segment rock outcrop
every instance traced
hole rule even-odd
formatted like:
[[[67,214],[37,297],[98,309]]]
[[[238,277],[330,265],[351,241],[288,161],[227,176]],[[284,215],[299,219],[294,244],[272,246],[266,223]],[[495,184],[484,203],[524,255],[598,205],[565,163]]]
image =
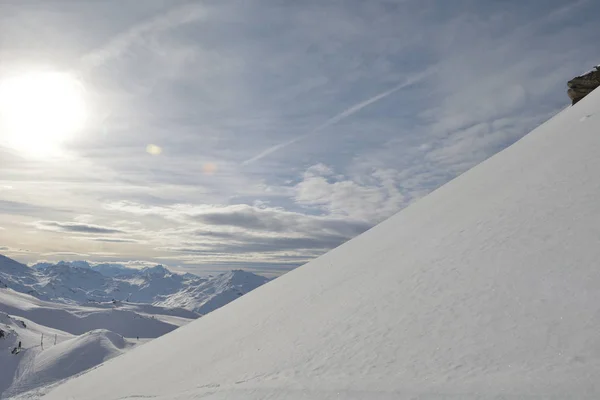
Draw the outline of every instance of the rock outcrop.
[[[567,92],[568,95],[571,100],[573,105],[575,104],[586,96],[599,86],[600,86],[600,64],[591,71],[582,75],[576,77],[570,80],[567,84],[569,88]]]

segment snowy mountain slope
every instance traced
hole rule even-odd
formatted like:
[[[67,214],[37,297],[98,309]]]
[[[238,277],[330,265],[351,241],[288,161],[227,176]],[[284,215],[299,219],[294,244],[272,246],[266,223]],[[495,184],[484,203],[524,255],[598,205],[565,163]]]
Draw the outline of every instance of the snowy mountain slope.
[[[8,287],[21,292],[31,294],[41,299],[67,303],[84,304],[92,302],[105,302],[118,301],[160,305],[165,305],[171,308],[184,307],[193,312],[205,314],[227,303],[265,283],[269,279],[247,272],[238,270],[207,278],[203,278],[190,274],[177,274],[160,265],[139,270],[126,267],[120,264],[101,264],[93,265],[85,261],[60,262],[56,264],[46,263],[38,263],[31,268],[3,256],[0,260],[0,287]]]
[[[330,252],[202,318],[55,389],[45,399],[113,400],[129,398],[178,399],[452,399],[596,398],[600,396],[600,227],[600,91],[595,91],[573,107],[569,107],[513,145],[474,168],[374,228]]]
[[[162,300],[155,302],[156,305],[167,307],[171,307],[178,306],[193,310],[203,315],[215,310],[242,296],[269,281],[270,279],[240,270],[235,270],[226,273],[211,277],[196,285],[187,287],[174,294],[167,296]]]
[[[44,327],[26,319],[10,316],[0,312],[0,328],[6,333],[0,342],[0,398],[9,398],[18,394],[36,389],[76,375],[105,361],[119,355],[136,345],[138,341],[128,341],[117,334],[106,330],[97,330],[86,333],[80,336],[74,336],[64,332]],[[17,346],[20,341],[22,346],[18,354],[12,354],[12,350]],[[41,335],[46,336],[42,346]]]
[[[0,254],[0,288],[4,288],[9,287],[17,291],[25,293],[36,294],[34,289],[32,287],[38,280],[35,272],[26,266]]]
[[[107,329],[127,337],[155,338],[171,331],[186,323],[190,322],[193,318],[165,319],[160,318],[160,307],[155,307],[156,315],[151,315],[147,308],[143,314],[135,311],[136,307],[116,307],[111,308],[70,305],[43,301],[28,295],[15,292],[9,289],[0,289],[0,311],[8,314],[26,318],[46,327],[57,329],[77,335],[96,329]],[[168,317],[172,312],[166,309],[165,313]]]
[[[8,397],[43,387],[82,372],[122,353],[134,345],[145,343],[144,338],[154,338],[186,324],[200,315],[181,309],[170,309],[148,305],[132,304],[104,304],[96,304],[92,307],[47,302],[26,294],[3,288],[0,292],[0,329],[2,333],[0,340],[0,398]],[[22,349],[17,355],[11,352],[22,342]],[[140,336],[141,340],[136,339],[126,340],[120,334],[131,337]],[[119,334],[103,328],[105,327],[115,328]]]
[[[35,349],[40,346],[42,333],[53,343],[55,338],[58,344],[73,338],[70,334],[58,330],[50,329],[35,323],[25,318],[13,316],[0,312],[0,329],[3,333],[0,338],[0,399],[4,396],[6,390],[11,386],[16,375],[18,375],[23,366],[22,362],[24,357],[33,354]],[[20,341],[22,344],[22,350],[18,355],[10,354],[16,346],[17,348]]]
[[[54,346],[52,344],[43,350],[39,348],[29,349],[18,356],[23,359],[15,375],[13,383],[4,393],[4,397],[10,397],[20,393],[30,391],[78,374],[122,354],[129,348],[134,347],[134,343],[124,339],[119,335],[107,330],[95,330],[62,342]]]

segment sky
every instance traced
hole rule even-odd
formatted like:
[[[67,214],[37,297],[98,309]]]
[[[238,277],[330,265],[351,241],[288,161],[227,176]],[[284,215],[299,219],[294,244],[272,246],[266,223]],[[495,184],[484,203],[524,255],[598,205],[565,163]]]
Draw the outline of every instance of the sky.
[[[506,147],[567,106],[566,81],[600,63],[597,44],[600,4],[594,0],[486,1],[477,0],[263,1],[207,1],[111,0],[101,1],[0,0],[0,79],[41,70],[68,74],[79,82],[86,111],[85,122],[60,145],[60,152],[40,156],[11,147],[0,130],[0,253],[24,262],[86,259],[95,262],[124,262],[132,266],[159,263],[178,271],[204,274],[239,268],[271,276],[291,270],[358,235]],[[26,116],[35,122],[38,110]]]

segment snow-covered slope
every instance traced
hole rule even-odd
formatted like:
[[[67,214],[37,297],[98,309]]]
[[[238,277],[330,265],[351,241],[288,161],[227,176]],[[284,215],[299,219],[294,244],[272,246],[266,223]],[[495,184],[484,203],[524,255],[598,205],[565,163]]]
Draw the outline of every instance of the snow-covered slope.
[[[78,374],[122,353],[139,342],[135,340],[126,340],[122,336],[107,330],[95,330],[79,336],[74,336],[62,331],[48,328],[21,317],[10,316],[0,311],[0,328],[3,332],[3,336],[0,340],[0,399],[9,398],[24,392],[30,392]],[[17,348],[20,341],[21,349]],[[18,352],[14,355],[16,347]]]
[[[204,315],[221,307],[269,281],[269,279],[258,275],[240,270],[236,270],[226,273],[211,277],[195,285],[186,287],[178,292],[168,296],[165,296],[163,300],[159,300],[154,304],[166,307],[173,307],[177,306],[192,310]]]
[[[82,304],[92,302],[124,301],[132,303],[154,304],[158,306],[165,305],[169,307],[184,307],[197,313],[205,314],[227,303],[265,283],[268,279],[248,272],[237,270],[211,277],[203,278],[190,274],[177,274],[160,265],[144,268],[140,270],[128,268],[120,264],[102,264],[92,265],[85,261],[60,262],[55,264],[45,262],[36,264],[30,268],[6,257],[0,256],[0,287],[8,287],[20,292],[30,294],[44,300],[49,300],[57,302]]]
[[[565,110],[511,146],[372,229],[323,256],[267,284],[212,313],[55,389],[45,400],[75,398],[79,400],[140,398],[167,399],[489,399],[600,398],[600,164],[600,90]]]
[[[129,348],[134,346],[136,342],[126,340],[119,335],[107,330],[94,330],[54,345],[50,342],[43,351],[41,347],[26,349],[13,358],[22,358],[21,363],[15,374],[13,383],[4,393],[4,397],[10,397],[19,393],[30,391],[76,375],[123,353]]]
[[[38,282],[38,279],[34,271],[26,266],[0,254],[0,288],[4,288],[9,287],[17,291],[25,293],[36,294],[32,286]]]
[[[95,304],[88,306],[73,305],[56,303],[40,300],[32,296],[16,292],[10,289],[0,289],[0,311],[8,314],[26,318],[46,327],[57,329],[77,335],[96,329],[107,329],[127,337],[155,338],[171,331],[199,316],[186,310],[131,304]],[[170,317],[179,317],[179,319],[169,318]]]
[[[6,288],[0,288],[0,374],[0,398],[8,397],[44,387],[43,391],[47,390],[46,386],[84,371],[120,354],[135,344],[141,344],[186,324],[200,316],[195,313],[182,309],[171,309],[149,305],[112,303],[94,304],[90,306],[80,306],[49,302]],[[23,345],[17,354],[13,354],[19,342]]]
[[[6,390],[11,387],[15,378],[21,375],[25,368],[26,363],[22,363],[24,358],[30,359],[31,354],[35,354],[41,343],[41,335],[44,334],[53,344],[55,339],[58,344],[73,338],[73,336],[65,332],[48,328],[35,323],[25,318],[12,316],[0,311],[0,331],[2,331],[2,335],[0,335],[0,398],[6,397]],[[11,352],[17,347],[20,341],[22,344],[22,348],[18,355]]]

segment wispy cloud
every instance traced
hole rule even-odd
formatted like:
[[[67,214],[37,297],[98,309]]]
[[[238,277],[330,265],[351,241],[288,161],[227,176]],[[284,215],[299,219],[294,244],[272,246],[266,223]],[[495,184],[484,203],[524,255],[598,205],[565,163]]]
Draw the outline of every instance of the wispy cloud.
[[[74,222],[43,221],[37,221],[32,225],[41,230],[63,232],[77,233],[100,234],[112,234],[125,233],[124,230],[116,228],[97,225]]]
[[[11,247],[7,246],[0,246],[0,251],[5,252],[9,254],[14,253],[21,254],[26,253],[30,253],[30,251],[26,249],[20,248]]]
[[[87,237],[84,239],[88,240],[100,242],[113,243],[142,243],[144,242],[139,240],[128,238],[121,238],[99,237],[91,237],[87,238]]]
[[[403,82],[390,89],[352,106],[338,114],[330,118],[309,132],[305,134],[280,144],[270,147],[259,154],[243,162],[242,165],[247,165],[257,161],[273,153],[300,141],[315,136],[327,128],[371,105],[385,98],[402,89],[414,84],[431,75],[432,70],[426,70],[407,79]]]
[[[65,251],[67,252],[53,252],[43,253],[42,256],[67,257],[89,257],[90,255],[86,253],[71,252]]]
[[[204,7],[200,4],[189,4],[171,9],[155,17],[138,24],[118,34],[114,37],[105,45],[85,55],[81,61],[81,66],[84,70],[102,65],[114,59],[127,53],[132,46],[143,40],[144,36],[151,33],[156,34],[167,31],[170,29],[197,21],[205,16]]]

